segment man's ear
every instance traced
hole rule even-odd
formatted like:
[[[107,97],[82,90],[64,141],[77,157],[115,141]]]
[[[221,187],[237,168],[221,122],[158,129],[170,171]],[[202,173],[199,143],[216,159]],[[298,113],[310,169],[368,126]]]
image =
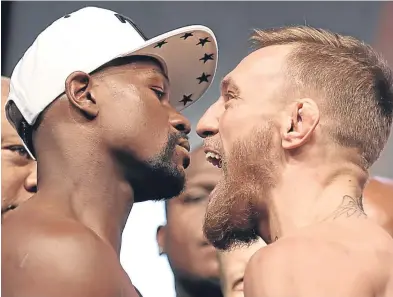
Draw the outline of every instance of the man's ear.
[[[92,86],[92,80],[91,76],[85,73],[80,71],[76,71],[69,75],[66,81],[66,87],[65,85],[66,94],[71,103],[83,114],[90,119],[94,119],[98,115],[99,109],[93,94],[91,90]]]
[[[166,225],[162,226],[162,225],[157,228],[156,236],[156,240],[158,245],[159,251],[159,255],[161,255],[165,254],[165,248],[164,250],[166,235]]]
[[[307,98],[298,100],[298,101],[292,104],[288,110],[289,112],[286,114],[284,119],[285,123],[282,127],[282,144],[283,148],[288,150],[297,148],[303,145],[310,140],[311,136],[319,122],[320,116],[319,109],[317,105],[314,100]]]

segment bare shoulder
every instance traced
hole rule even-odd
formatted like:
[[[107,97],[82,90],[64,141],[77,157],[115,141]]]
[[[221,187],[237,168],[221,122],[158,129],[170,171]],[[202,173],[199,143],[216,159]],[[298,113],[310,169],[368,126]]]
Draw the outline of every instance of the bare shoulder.
[[[352,253],[350,248],[336,242],[297,236],[297,237],[283,238],[272,244],[260,249],[249,261],[245,274],[245,297],[256,296],[293,296],[295,291],[297,296],[307,297],[320,296],[342,296],[353,297],[372,296],[373,286],[369,284],[370,271],[364,269],[357,256]]]
[[[26,217],[26,220],[14,220],[6,223],[2,228],[2,266],[3,274],[2,278],[3,284],[2,292],[6,295],[13,296],[44,296],[113,296],[120,295],[115,291],[118,289],[116,276],[120,278],[116,255],[109,246],[102,242],[99,237],[82,225],[70,220],[46,218],[34,220]]]

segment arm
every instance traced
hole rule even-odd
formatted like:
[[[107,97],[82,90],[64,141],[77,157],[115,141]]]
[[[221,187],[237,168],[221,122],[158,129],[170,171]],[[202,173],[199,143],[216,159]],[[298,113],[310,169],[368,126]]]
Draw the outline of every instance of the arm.
[[[369,296],[370,291],[364,285],[368,280],[365,276],[360,275],[361,269],[352,264],[347,252],[342,247],[325,244],[321,244],[304,239],[283,239],[267,247],[263,248],[254,255],[248,264],[245,275],[244,286],[245,297],[324,297],[360,297]]]
[[[93,236],[88,234],[71,234],[67,236],[46,237],[36,238],[26,242],[29,248],[23,249],[23,254],[15,255],[12,267],[8,264],[4,271],[7,275],[4,291],[13,296],[65,297],[112,297],[121,296],[120,280],[125,278],[120,273],[119,264],[114,252],[108,247]]]

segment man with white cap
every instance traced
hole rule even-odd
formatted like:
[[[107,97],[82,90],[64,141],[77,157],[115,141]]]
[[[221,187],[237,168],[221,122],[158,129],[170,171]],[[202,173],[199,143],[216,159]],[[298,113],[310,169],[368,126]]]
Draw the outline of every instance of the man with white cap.
[[[112,11],[89,7],[65,16],[56,21],[40,34],[16,66],[11,77],[10,93],[6,107],[7,118],[18,132],[30,154],[36,158],[38,169],[38,193],[22,205],[9,213],[2,223],[2,296],[38,296],[43,297],[76,296],[136,296],[136,291],[119,263],[122,231],[134,202],[170,198],[179,194],[184,186],[184,170],[189,164],[189,144],[187,138],[191,124],[178,112],[202,96],[213,79],[217,64],[217,42],[212,31],[202,26],[191,26],[175,30],[148,40],[131,20]]]

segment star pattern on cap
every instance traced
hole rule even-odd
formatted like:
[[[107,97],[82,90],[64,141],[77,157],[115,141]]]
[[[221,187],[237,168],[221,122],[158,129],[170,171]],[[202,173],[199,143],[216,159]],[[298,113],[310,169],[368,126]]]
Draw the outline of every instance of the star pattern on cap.
[[[184,105],[185,106],[188,102],[192,102],[193,100],[191,98],[192,94],[188,95],[183,95],[183,99],[178,102],[182,102]]]
[[[203,82],[209,82],[208,79],[208,78],[212,76],[210,74],[206,74],[203,72],[201,76],[196,78],[199,80],[199,84],[201,84]]]
[[[205,53],[204,55],[205,56],[198,60],[202,61],[202,59],[205,64],[208,60],[214,60],[213,57],[214,54],[212,53],[213,54],[209,54]]]
[[[185,40],[189,37],[193,36],[193,34],[191,33],[185,33],[184,35],[179,38],[183,38]]]
[[[203,47],[207,42],[211,42],[208,40],[208,37],[204,38],[199,38],[199,42],[195,45],[201,45]]]
[[[157,43],[154,47],[155,48],[161,48],[163,45],[169,43],[164,40],[162,41]]]

